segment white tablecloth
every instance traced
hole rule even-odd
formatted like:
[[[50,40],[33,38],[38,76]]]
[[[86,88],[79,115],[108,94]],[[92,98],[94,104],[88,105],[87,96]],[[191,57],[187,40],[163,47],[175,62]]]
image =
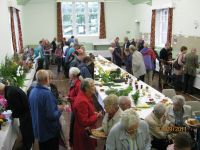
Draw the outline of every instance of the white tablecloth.
[[[198,89],[200,89],[200,74],[197,74],[194,82],[194,87]]]
[[[139,99],[138,103],[139,105],[144,104],[149,101],[150,98],[153,98],[156,103],[160,102],[163,98],[168,99],[169,103],[173,103],[172,102],[169,98],[166,98],[163,94],[156,90],[145,83],[141,81],[138,81],[138,85],[140,93],[140,95],[142,95]],[[100,66],[104,70],[114,70],[114,69],[118,68],[115,64],[111,63],[107,63],[103,64],[100,63],[101,60],[109,62],[103,57],[99,55],[96,59],[95,66],[96,64],[95,70],[96,68],[96,72]],[[98,95],[98,101],[102,107],[104,106],[103,103],[103,99],[107,96],[105,93],[106,90],[110,88],[106,86],[100,87],[101,86],[96,86],[96,88]],[[140,117],[144,119],[147,115],[151,113],[153,109],[153,106],[149,107],[151,108],[138,108],[141,110],[137,111]],[[129,84],[125,84],[124,82],[119,84],[121,85],[113,88],[118,88],[118,89],[122,88],[123,89],[129,86],[127,85]],[[134,84],[132,84],[133,86],[133,90],[129,95],[132,100],[131,95],[132,93],[133,95],[136,91]],[[140,89],[141,85],[143,86],[143,89],[146,89],[147,85],[148,87],[148,92],[147,90],[143,96],[143,92],[144,90]],[[128,75],[132,77],[133,83],[137,80],[137,78],[130,74]],[[121,72],[123,73],[127,72],[122,69],[121,68]],[[132,102],[132,106],[134,106],[133,100]],[[94,81],[97,83],[99,83],[99,81]],[[101,89],[104,89],[104,91],[101,91]]]
[[[7,124],[6,126],[2,126],[2,130],[0,130],[0,150],[12,150],[12,148],[19,134],[19,128],[16,127],[19,127],[19,119],[14,119],[14,120]],[[34,63],[32,68],[26,75],[26,79],[24,83],[24,87],[21,89],[25,92],[27,92],[27,91],[31,84],[33,80],[37,67],[37,63]]]

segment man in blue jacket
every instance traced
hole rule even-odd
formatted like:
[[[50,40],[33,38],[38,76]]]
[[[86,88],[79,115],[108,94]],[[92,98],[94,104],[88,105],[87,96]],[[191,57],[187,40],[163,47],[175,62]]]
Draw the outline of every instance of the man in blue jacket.
[[[39,143],[39,146],[40,150],[58,150],[59,148],[59,138],[60,128],[59,119],[61,115],[61,111],[65,110],[64,109],[63,107],[58,108],[56,99],[51,91],[49,87],[49,75],[47,71],[43,70],[39,70],[36,74],[36,79],[38,83],[31,91],[29,97],[30,106],[31,110],[32,118],[33,128],[35,139],[38,139]]]

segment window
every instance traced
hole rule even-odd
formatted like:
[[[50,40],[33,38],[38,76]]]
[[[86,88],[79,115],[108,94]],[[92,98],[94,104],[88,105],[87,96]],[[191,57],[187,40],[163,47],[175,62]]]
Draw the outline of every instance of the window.
[[[63,34],[64,36],[79,35],[98,35],[99,31],[99,3],[97,2],[63,2],[62,5],[62,11],[63,29]]]
[[[161,47],[163,47],[167,41],[167,37],[168,23],[168,9],[162,9],[160,10],[156,10],[156,27],[155,32],[156,30],[155,40],[156,46]]]

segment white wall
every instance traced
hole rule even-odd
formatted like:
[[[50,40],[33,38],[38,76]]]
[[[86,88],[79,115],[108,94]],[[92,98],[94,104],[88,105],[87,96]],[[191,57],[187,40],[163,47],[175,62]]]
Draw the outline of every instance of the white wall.
[[[141,31],[146,32],[150,32],[150,26],[146,26],[146,24],[150,24],[151,19],[151,7],[145,4],[137,5],[133,5],[127,0],[122,0],[115,2],[109,2],[105,3],[105,15],[106,29],[107,37],[106,41],[110,42],[117,36],[121,37],[121,41],[124,36],[132,37],[131,38],[136,36],[135,26],[136,26],[135,20],[137,19],[140,21],[140,25]],[[57,12],[56,7],[56,3],[52,1],[47,2],[47,0],[32,0],[27,4],[23,7],[24,41],[24,45],[33,44],[37,44],[40,39],[45,38],[52,40],[57,34],[56,14]],[[91,43],[92,42],[96,43],[98,41],[104,41],[106,40],[99,40],[98,36],[94,37],[90,36],[87,37],[83,36],[78,37],[81,42],[87,42]],[[127,33],[128,30],[131,33]]]
[[[42,0],[34,0],[34,2],[30,1],[28,4],[23,7],[23,22],[24,28],[23,26],[24,32],[24,43],[25,45],[32,44],[38,44],[39,40],[43,38],[47,38],[47,39],[51,40],[57,35],[56,14],[56,1],[47,1],[49,2]]]
[[[8,22],[10,22],[10,18],[8,6],[8,1],[6,0],[0,0],[0,62],[4,61],[5,56],[7,55],[9,56],[13,54],[12,42],[11,35],[10,23]]]

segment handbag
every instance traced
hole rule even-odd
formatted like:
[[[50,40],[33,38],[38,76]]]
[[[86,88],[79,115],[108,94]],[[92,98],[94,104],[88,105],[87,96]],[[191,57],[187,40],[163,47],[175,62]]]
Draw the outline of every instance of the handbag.
[[[181,65],[179,65],[178,60],[180,55],[179,55],[175,62],[173,64],[173,68],[177,69],[175,70],[180,70],[181,69]]]

